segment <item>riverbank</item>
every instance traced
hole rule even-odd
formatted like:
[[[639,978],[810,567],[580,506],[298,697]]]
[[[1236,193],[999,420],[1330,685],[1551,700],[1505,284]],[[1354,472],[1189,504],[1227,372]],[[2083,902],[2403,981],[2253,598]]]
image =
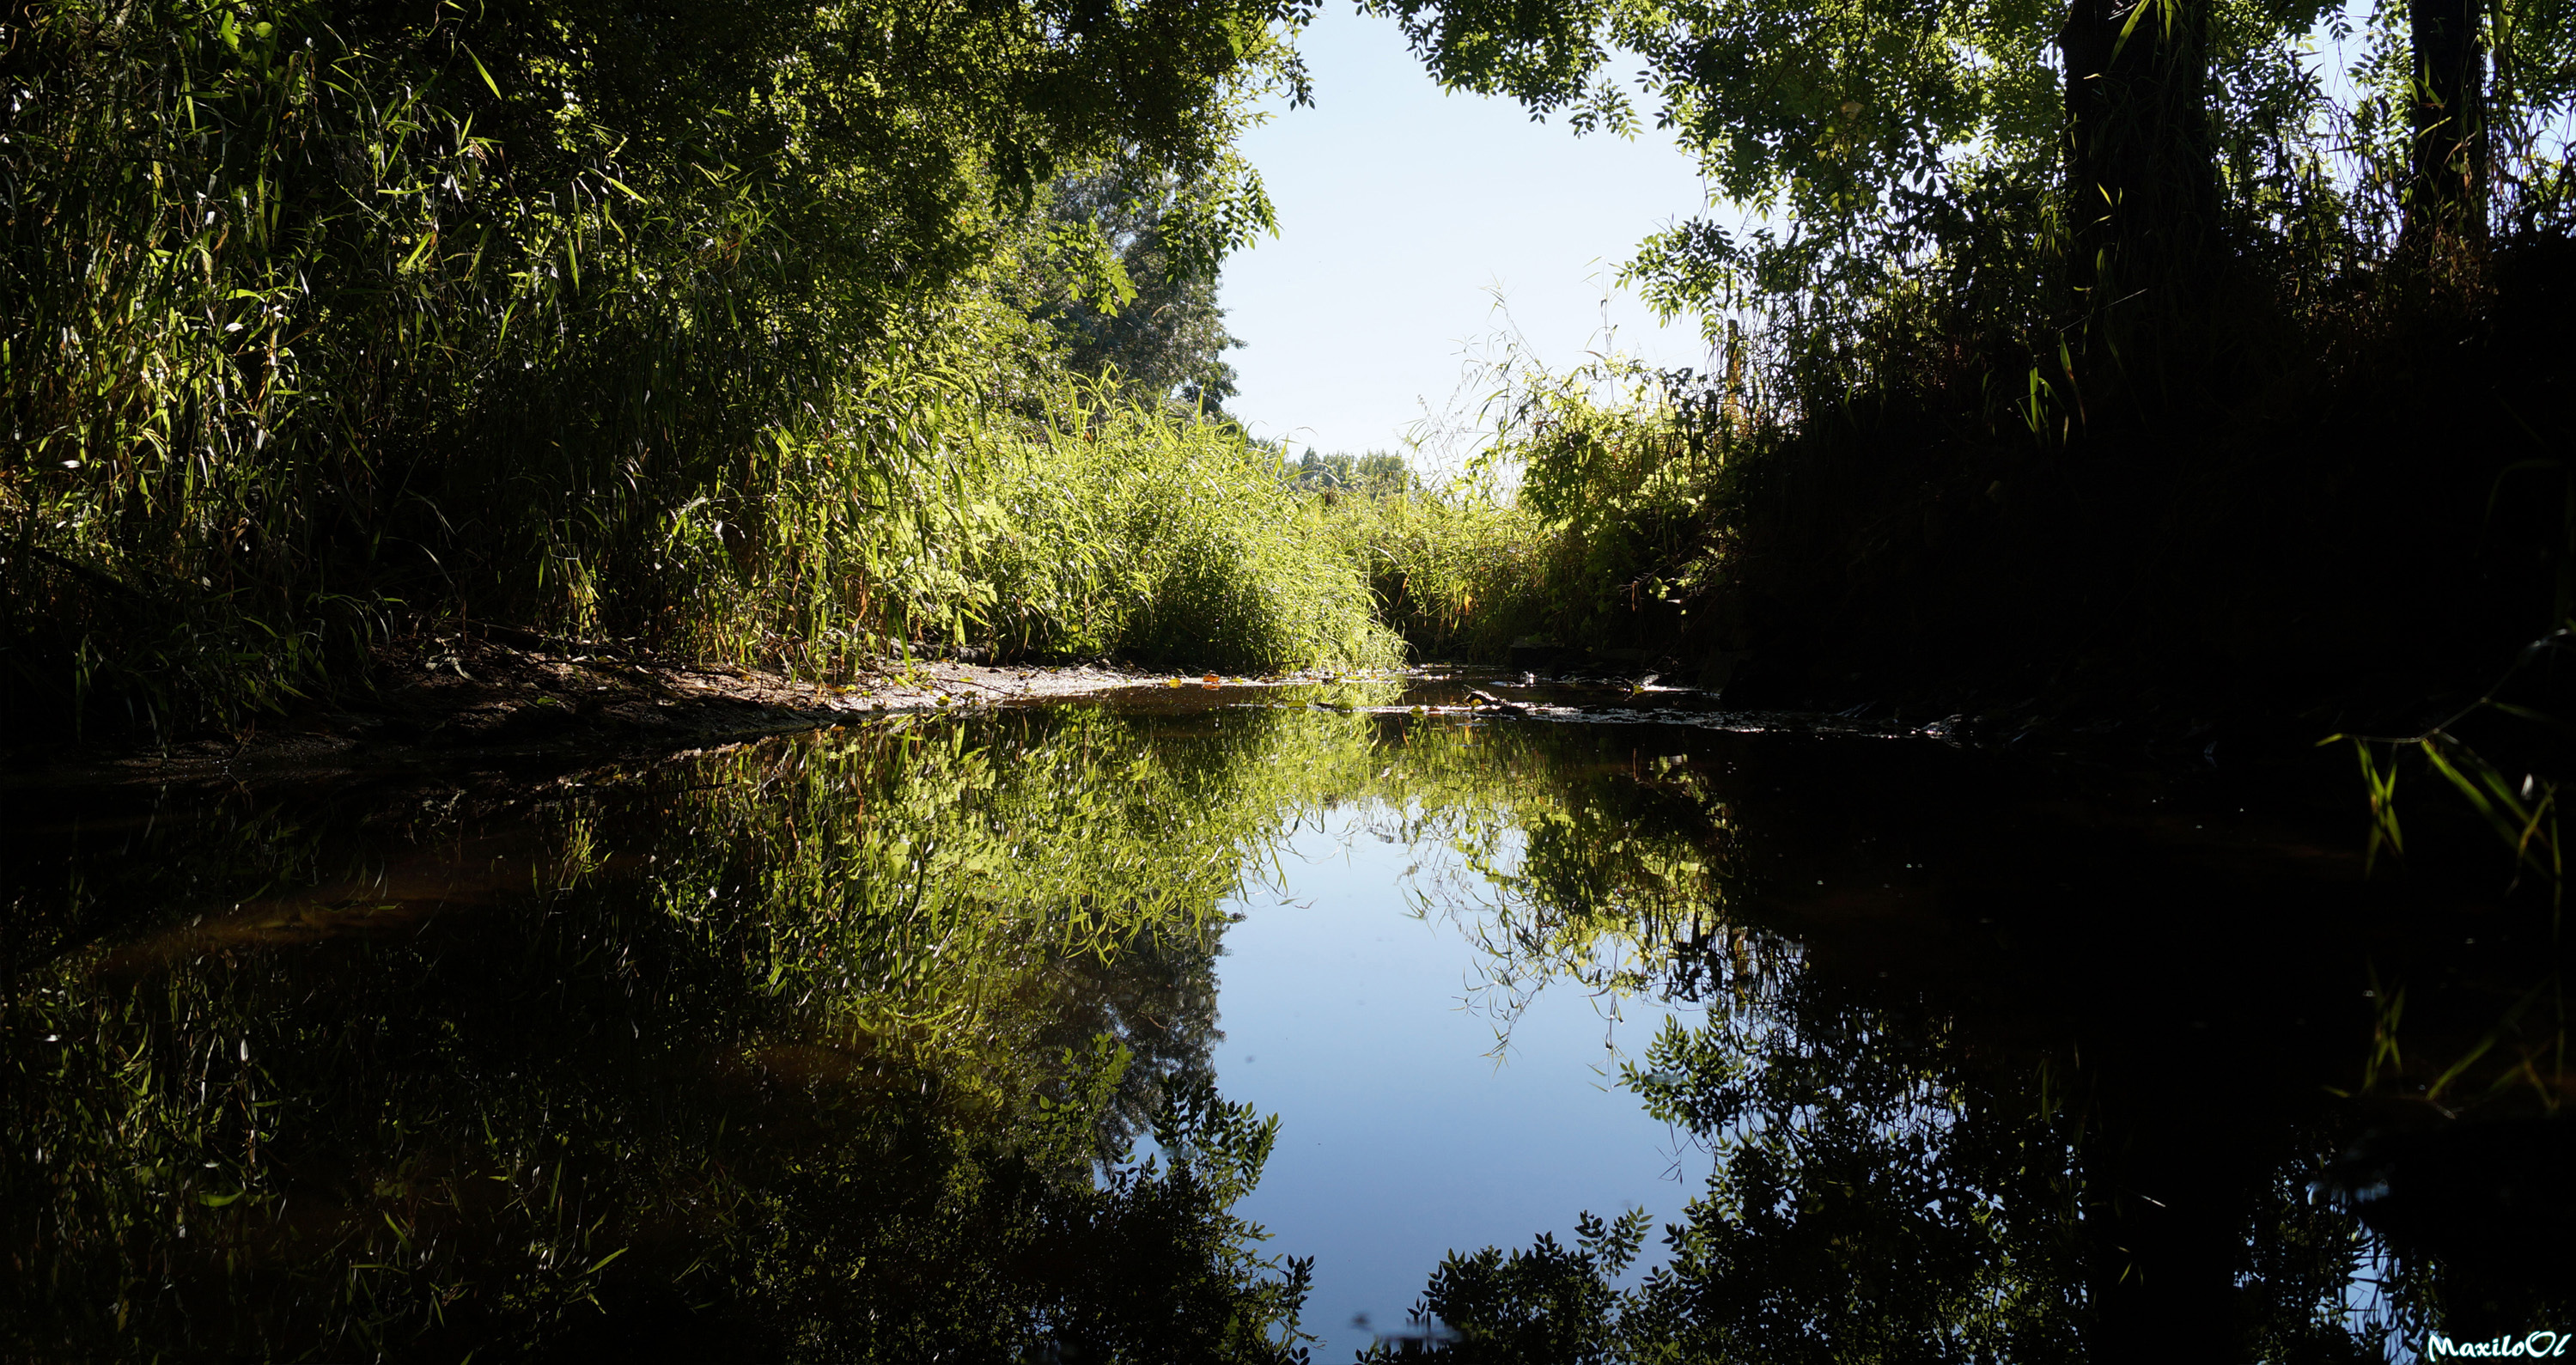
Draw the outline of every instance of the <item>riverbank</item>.
[[[842,684],[801,681],[782,672],[660,654],[613,641],[583,641],[479,623],[464,631],[429,634],[375,651],[373,690],[353,697],[294,707],[231,732],[211,728],[162,742],[137,733],[22,733],[0,751],[0,780],[19,782],[193,782],[296,777],[450,764],[461,755],[507,763],[567,758],[584,762],[659,756],[885,716],[1077,699],[1138,687],[1188,687],[1187,710],[1209,684],[1318,683],[1355,675],[1333,670],[1246,676],[1098,661],[1070,664],[988,664],[956,659],[879,659],[858,666]],[[2129,711],[2038,697],[2017,700],[1931,692],[1890,697],[1781,696],[1755,656],[1719,654],[1695,668],[1675,649],[1564,650],[1501,668],[1433,661],[1365,676],[1413,679],[1404,703],[1550,721],[1660,721],[1801,733],[1928,737],[1951,743],[2074,756],[2111,766],[2169,770],[2309,758],[2320,732],[2289,717],[2258,725],[2240,717],[2158,706]]]
[[[776,671],[667,657],[609,642],[584,642],[511,628],[481,627],[425,636],[375,651],[372,692],[259,720],[233,734],[208,731],[161,744],[134,735],[18,734],[0,752],[0,773],[19,780],[183,780],[403,766],[435,754],[483,750],[500,757],[574,751],[589,755],[674,751],[835,724],[870,715],[976,707],[1008,701],[1073,698],[1131,686],[1203,681],[1213,675],[1137,669],[1110,663],[993,666],[955,660],[876,659],[839,685],[802,682]]]

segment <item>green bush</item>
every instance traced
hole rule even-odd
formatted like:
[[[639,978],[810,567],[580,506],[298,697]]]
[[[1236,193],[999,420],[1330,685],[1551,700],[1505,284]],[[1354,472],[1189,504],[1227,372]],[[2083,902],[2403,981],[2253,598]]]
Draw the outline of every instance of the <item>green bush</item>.
[[[960,546],[942,559],[964,565],[950,631],[1012,655],[1067,656],[1122,655],[1145,661],[1246,671],[1398,664],[1403,645],[1375,616],[1367,581],[1325,527],[1322,499],[1287,487],[1278,457],[1229,423],[1101,402],[1068,388],[1050,398],[1051,420],[1033,433],[992,441],[966,476],[969,504],[951,526]]]
[[[1380,496],[1343,495],[1332,502],[1326,520],[1342,554],[1365,572],[1383,618],[1420,656],[1470,660],[1498,659],[1516,637],[1547,631],[1548,526],[1516,499],[1477,483],[1440,491],[1422,489]]]
[[[1470,473],[1443,489],[1338,497],[1327,516],[1344,554],[1365,569],[1383,615],[1421,654],[1465,660],[1498,660],[1516,638],[1536,637],[1565,645],[1599,645],[1634,632],[1633,619],[1644,604],[1698,593],[1715,584],[1725,563],[1720,512],[1734,498],[1737,463],[1752,450],[1758,428],[1740,397],[1611,357],[1559,375],[1513,360],[1497,366],[1499,420]]]
[[[906,631],[905,601],[964,585],[959,565],[904,555],[954,542],[955,451],[1052,362],[1039,300],[1124,298],[1135,292],[1098,224],[1047,221],[1050,185],[1109,163],[1180,194],[1156,222],[1164,255],[1200,274],[1270,221],[1267,201],[1231,143],[1258,88],[1283,73],[1285,11],[1270,2],[1094,7],[1030,0],[960,9],[882,1],[634,10],[561,3],[404,9],[339,0],[38,0],[0,18],[0,174],[12,204],[0,233],[0,707],[183,726],[234,721],[363,682],[371,647],[406,630],[464,619],[611,636],[702,655],[821,668]]]

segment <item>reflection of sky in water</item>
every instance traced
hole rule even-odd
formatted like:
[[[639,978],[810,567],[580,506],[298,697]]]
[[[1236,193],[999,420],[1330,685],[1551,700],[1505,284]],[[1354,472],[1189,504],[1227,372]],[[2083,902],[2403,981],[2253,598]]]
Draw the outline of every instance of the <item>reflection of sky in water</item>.
[[[1416,893],[1432,893],[1436,883],[1474,878],[1444,841],[1385,842],[1371,832],[1395,828],[1385,811],[1310,813],[1230,907],[1246,917],[1228,930],[1219,967],[1222,1041],[1214,1059],[1224,1094],[1282,1116],[1280,1143],[1256,1190],[1237,1210],[1273,1232],[1264,1252],[1315,1257],[1315,1286],[1304,1324],[1321,1338],[1317,1361],[1348,1359],[1372,1334],[1353,1322],[1363,1312],[1376,1331],[1397,1330],[1445,1251],[1524,1247],[1542,1230],[1571,1246],[1575,1216],[1642,1205],[1659,1220],[1645,1263],[1660,1259],[1660,1230],[1705,1183],[1708,1160],[1616,1086],[1618,1061],[1638,1059],[1666,1015],[1660,1004],[1628,999],[1616,1011],[1568,981],[1540,992],[1513,1025],[1502,1065],[1494,1060],[1497,1020],[1465,1002],[1480,975],[1477,950],[1442,914],[1416,917]]]

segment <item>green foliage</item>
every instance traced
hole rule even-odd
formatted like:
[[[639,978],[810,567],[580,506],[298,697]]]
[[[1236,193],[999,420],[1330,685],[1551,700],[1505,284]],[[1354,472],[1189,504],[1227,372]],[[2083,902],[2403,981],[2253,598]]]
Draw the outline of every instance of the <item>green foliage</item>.
[[[1580,1247],[1570,1252],[1543,1235],[1528,1249],[1452,1253],[1432,1276],[1415,1313],[1449,1330],[1425,1355],[1460,1362],[1747,1360],[1846,1361],[2086,1360],[2124,1337],[2108,1327],[2110,1294],[2134,1290],[2095,1258],[2126,1258],[2098,1240],[2120,1192],[2103,1187],[2116,1163],[2050,1085],[2051,1071],[1997,1067],[1942,1021],[1835,999],[1774,939],[1754,946],[1768,961],[1697,1028],[1671,1020],[1623,1079],[1653,1114],[1692,1136],[1715,1157],[1707,1188],[1665,1233],[1666,1261],[1621,1283],[1643,1216],[1611,1224],[1585,1214]],[[2340,1359],[2405,1336],[2400,1323],[2353,1312],[2346,1295],[2370,1253],[2356,1218],[2312,1199],[2313,1166],[2300,1165],[2271,1184],[2241,1231],[2231,1226],[2214,1255],[2234,1272],[2236,1322],[2192,1322],[2188,1330],[2241,1338],[2268,1357]],[[2424,1304],[2402,1300],[2386,1305],[2421,1323]]]
[[[320,681],[350,680],[367,644],[421,617],[468,615],[625,636],[732,657],[841,654],[887,632],[877,583],[929,571],[863,551],[936,529],[949,442],[988,413],[1009,409],[1051,341],[1027,311],[1045,293],[1108,297],[1126,287],[1093,226],[1044,228],[1036,217],[1045,185],[1115,158],[1154,185],[1185,188],[1158,217],[1160,249],[1191,279],[1271,221],[1257,181],[1230,148],[1250,92],[1273,77],[1302,82],[1279,37],[1299,11],[1273,4],[759,6],[648,15],[575,3],[395,11],[316,0],[159,0],[135,7],[52,0],[13,9],[0,36],[0,95],[14,111],[0,161],[12,195],[0,257],[0,408],[11,436],[0,485],[10,694],[60,708],[112,697],[156,725],[272,708]]]
[[[1715,1144],[1720,1161],[1669,1269],[1644,1291],[1657,1305],[1640,1314],[1706,1358],[1745,1355],[1795,1322],[1822,1329],[1798,1344],[1801,1359],[2081,1359],[2085,1272],[2063,1224],[2067,1145],[2026,1129],[2038,1105],[2007,1087],[1963,1085],[1934,1025],[1898,1023],[1851,1009],[1826,1020],[1806,1011],[1788,1028],[1740,1016],[1695,1032],[1670,1025],[1628,1077],[1650,1110]]]
[[[2576,12],[2557,0],[2491,0],[2468,8],[2478,25],[2477,41],[2488,66],[2478,113],[2489,143],[2487,181],[2492,219],[2509,238],[2565,231],[2576,202],[2566,155],[2564,117],[2576,101]],[[2363,12],[2337,19],[2333,33],[2357,49],[2348,77],[2360,97],[2335,119],[2351,147],[2353,190],[2389,219],[2401,216],[2412,193],[2417,154],[2410,111],[2422,95],[2413,31],[2413,6],[2382,0]]]
[[[1445,85],[1519,99],[1537,115],[1565,114],[1576,131],[1633,135],[1648,110],[1697,160],[1718,205],[1751,211],[1751,227],[1703,216],[1650,236],[1624,273],[1667,316],[1698,315],[1711,341],[1730,339],[1728,388],[1736,381],[1730,318],[1760,323],[1749,350],[1776,414],[1809,432],[1834,421],[1895,427],[1926,408],[1991,440],[2015,409],[2043,448],[2064,445],[2091,427],[2148,425],[2314,383],[2312,364],[2431,293],[2480,289],[2484,261],[2401,255],[2402,227],[2424,213],[2424,121],[2448,119],[2475,229],[2458,237],[2483,244],[2489,217],[2522,242],[2565,230],[2571,190],[2561,133],[2571,105],[2565,7],[2556,0],[2487,0],[2460,6],[2495,65],[2443,114],[2417,66],[2426,2],[2374,5],[2359,32],[2333,7],[2224,0],[2088,0],[2070,7],[2001,0],[1922,4],[1834,0],[1582,0],[1534,7],[1474,0],[1381,0]],[[2357,37],[2347,76],[2358,101],[2340,105],[2315,49]],[[1633,91],[1611,75],[1634,64]]]
[[[2314,1195],[2341,1140],[2329,1127],[2212,1132],[2205,1120],[2166,1121],[2170,1075],[2207,1076],[2206,1061],[2126,1079],[2101,1066],[2090,1034],[2071,1068],[2063,1051],[2032,1058],[2025,1039],[1999,1039],[1968,988],[1941,1010],[1907,987],[1857,985],[1830,957],[1835,941],[1766,931],[1775,914],[1806,930],[1841,911],[1771,882],[1795,828],[1762,824],[1767,802],[1729,801],[1730,774],[1759,750],[1725,749],[1729,762],[1590,763],[1569,744],[1549,751],[1531,799],[1475,815],[1471,788],[1407,821],[1407,837],[1452,840],[1474,874],[1428,898],[1483,947],[1482,975],[1502,1015],[1545,986],[1690,1004],[1621,1075],[1650,1113],[1689,1137],[1711,1160],[1707,1186],[1660,1237],[1667,1254],[1640,1274],[1632,1262],[1646,1219],[1581,1217],[1573,1247],[1545,1235],[1518,1249],[1454,1250],[1428,1280],[1410,1333],[1370,1357],[1463,1361],[2089,1360],[2164,1328],[2239,1342],[2259,1358],[2367,1358],[2443,1319],[2411,1267],[2390,1276],[2386,1250],[2352,1212]],[[2134,1248],[2157,1236],[2164,1200],[2207,1188],[2203,1141],[2276,1163],[2257,1181],[2231,1189],[2152,1265]],[[1883,835],[1831,815],[1812,854],[1839,867]],[[2160,1125],[2141,1135],[2102,1095],[2125,1080]],[[2202,1283],[2229,1285],[2217,1314],[2178,1317]],[[2157,1023],[2130,1021],[2140,1052],[2163,1058]],[[2357,1275],[2378,1280],[2381,1294],[2362,1311],[2351,1297]],[[1917,810],[1888,820],[1930,841]],[[1776,792],[1769,775],[1746,775],[1750,791]],[[1777,761],[1806,765],[1812,753],[1782,749]],[[1533,754],[1495,753],[1496,764],[1526,763]]]
[[[1453,916],[1480,953],[1478,992],[1505,1019],[1514,1018],[1539,991],[1559,982],[1598,997],[1649,997],[1745,1007],[1766,998],[1784,967],[1776,944],[1746,930],[1736,909],[1750,898],[1740,832],[1729,806],[1715,797],[1703,774],[1664,756],[1641,769],[1562,780],[1546,800],[1517,808],[1508,828],[1519,836],[1517,850],[1504,843],[1505,826],[1491,821],[1460,829],[1452,842],[1489,889],[1473,916]]]
[[[1521,500],[1551,527],[1551,612],[1566,633],[1589,631],[1612,613],[1711,587],[1716,546],[1709,544],[1732,455],[1747,441],[1749,421],[1735,394],[1691,387],[1689,376],[1660,374],[1614,359],[1595,362],[1564,376],[1522,375],[1503,418],[1488,458],[1517,461],[1522,468]]]
[[[1506,1254],[1492,1246],[1470,1254],[1451,1253],[1443,1259],[1413,1316],[1418,1325],[1437,1319],[1451,1325],[1453,1339],[1431,1353],[1438,1358],[1487,1365],[1600,1365],[1626,1358],[1619,1353],[1621,1295],[1613,1283],[1638,1255],[1650,1222],[1642,1210],[1634,1210],[1609,1223],[1587,1212],[1578,1217],[1578,1244],[1569,1250],[1543,1232],[1530,1247]],[[1381,1342],[1362,1355],[1362,1361],[1377,1362],[1403,1358]]]
[[[1280,688],[1270,706],[1082,707],[904,718],[559,777],[334,783],[316,791],[0,791],[0,851],[16,874],[1,925],[0,1233],[24,1270],[0,1284],[0,1349],[17,1356],[673,1354],[775,1358],[1282,1360],[1307,1274],[1233,1215],[1280,1130],[1208,1086],[1223,909],[1314,810],[1360,807],[1373,833],[1458,853],[1455,878],[1414,888],[1481,945],[1497,1015],[1543,984],[1696,1004],[1622,1078],[1651,1111],[1711,1151],[1711,1181],[1643,1267],[1644,1218],[1580,1219],[1575,1240],[1449,1257],[1423,1302],[1456,1336],[1425,1343],[1450,1360],[2063,1359],[2131,1340],[2105,1305],[2220,1285],[2219,1335],[2262,1358],[2341,1359],[2432,1323],[2420,1285],[2389,1290],[2395,1316],[2354,1315],[2353,1277],[2388,1269],[2350,1212],[2313,1199],[2318,1129],[2254,1117],[2210,1049],[2184,1053],[2114,977],[2112,1062],[2030,1057],[2054,1000],[1984,1017],[1986,978],[1945,987],[1973,1003],[1950,1013],[1773,929],[1783,864],[1883,865],[1985,820],[1925,806],[1958,799],[1963,764],[1893,768],[1867,801],[1809,737],[1680,740],[1691,756],[1640,761],[1649,729],[1379,713],[1396,687],[1369,680]],[[2120,1078],[2119,1042],[2151,1058],[2124,1117],[2093,1103]],[[1775,777],[1825,766],[1802,791],[1834,796],[1779,824]],[[2146,1203],[2208,1194],[2185,1234],[2159,1232]],[[2234,1127],[2169,1099],[2203,1084]],[[2140,1229],[2190,1260],[2132,1258]],[[2174,899],[2152,875],[2115,911]]]
[[[1170,403],[1185,411],[1218,413],[1235,394],[1235,372],[1223,353],[1244,344],[1225,330],[1213,267],[1193,267],[1164,243],[1164,220],[1181,218],[1191,209],[1190,188],[1169,175],[1149,178],[1123,163],[1109,172],[1061,181],[1053,190],[1049,218],[1071,232],[1097,234],[1114,258],[1127,287],[1117,295],[1084,296],[1068,283],[1038,311],[1065,341],[1067,365],[1077,374],[1105,379],[1146,406]]]
[[[1497,660],[1513,638],[1544,628],[1547,618],[1546,539],[1541,522],[1518,503],[1486,486],[1466,484],[1448,489],[1419,488],[1399,495],[1336,498],[1322,521],[1349,560],[1365,569],[1381,617],[1426,658]]]
[[[1468,476],[1447,488],[1340,498],[1328,517],[1355,559],[1366,565],[1386,619],[1428,656],[1497,660],[1518,637],[1540,637],[1568,644],[1605,643],[1635,634],[1641,611],[1677,607],[1683,595],[1703,595],[1721,581],[1726,509],[1736,494],[1731,461],[1755,442],[1757,426],[1739,389],[1701,387],[1691,375],[1654,372],[1613,356],[1561,375],[1536,370],[1514,354],[1494,367],[1491,440]]]
[[[1317,525],[1324,512],[1315,499],[1283,491],[1277,458],[1229,422],[1120,404],[1101,392],[1086,400],[1067,393],[1057,399],[1058,424],[994,450],[963,486],[974,520],[941,555],[967,568],[968,588],[939,595],[975,605],[974,620],[961,615],[953,629],[1010,653],[1079,658],[1107,655],[1238,671],[1282,671],[1325,666],[1374,667],[1401,662],[1401,644],[1374,616],[1366,582]]]
[[[1092,708],[890,720],[647,764],[452,791],[360,786],[297,797],[115,790],[12,798],[0,839],[14,872],[0,952],[12,973],[0,1062],[0,1231],[27,1271],[7,1279],[0,1348],[13,1355],[306,1354],[416,1359],[633,1351],[812,1358],[1010,1358],[1054,1344],[1099,1360],[1274,1360],[1286,1354],[1305,1275],[1231,1212],[1276,1142],[1275,1123],[1209,1088],[1221,906],[1302,810],[1360,800],[1484,843],[1564,805],[1563,779],[1608,784],[1597,737],[1551,727],[1482,727],[1305,705],[1386,702],[1382,684],[1293,691],[1284,706],[1160,720]],[[1603,802],[1588,822],[1638,814]]]
[[[1020,1358],[1052,1350],[1113,1361],[1288,1359],[1306,1272],[1256,1252],[1263,1232],[1229,1210],[1258,1180],[1276,1125],[1209,1089],[1219,902],[1278,813],[1258,744],[1179,744],[1141,762],[1129,722],[1077,712],[800,737],[430,810],[404,795],[240,812],[175,803],[124,840],[14,841],[7,1076],[6,1241],[30,1273],[12,1276],[0,1334],[10,1355],[315,1354],[410,1359],[631,1352],[800,1359]],[[1150,1127],[1162,1155],[1139,1159],[1129,1141]],[[484,849],[461,872],[442,849]]]

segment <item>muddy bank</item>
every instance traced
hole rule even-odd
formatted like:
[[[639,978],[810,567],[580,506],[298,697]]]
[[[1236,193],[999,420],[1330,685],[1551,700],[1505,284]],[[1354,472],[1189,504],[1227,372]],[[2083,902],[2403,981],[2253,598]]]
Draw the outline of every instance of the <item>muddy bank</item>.
[[[0,774],[14,780],[186,780],[392,768],[469,753],[501,759],[561,753],[602,756],[673,751],[838,723],[868,716],[1092,695],[1119,687],[1214,680],[1216,675],[1147,670],[1110,664],[992,666],[951,660],[878,660],[839,685],[802,682],[771,671],[659,657],[606,644],[557,639],[494,627],[476,634],[430,637],[378,652],[373,692],[253,721],[236,733],[195,734],[163,744],[131,735],[13,734],[0,746]]]
[[[164,744],[132,735],[15,732],[0,744],[0,782],[222,782],[422,769],[550,767],[648,758],[880,716],[1046,702],[1152,687],[1123,705],[1187,710],[1245,704],[1240,686],[1326,682],[1333,674],[1238,676],[1114,664],[998,665],[952,660],[878,659],[837,685],[796,680],[774,671],[659,656],[607,642],[569,640],[485,625],[468,634],[423,636],[377,652],[373,690],[254,721],[231,733],[197,733]],[[1847,679],[1842,690],[1784,688],[1781,661],[1752,652],[1694,651],[1686,638],[1636,648],[1515,648],[1503,667],[1426,663],[1378,677],[1405,685],[1361,710],[1470,711],[1540,721],[1652,722],[1793,733],[1907,736],[2162,769],[2314,759],[2317,727],[2277,718],[2263,725],[2181,709],[2067,706],[2067,699],[1930,692],[1876,692]],[[1327,688],[1319,703],[1347,709],[1354,701]]]

